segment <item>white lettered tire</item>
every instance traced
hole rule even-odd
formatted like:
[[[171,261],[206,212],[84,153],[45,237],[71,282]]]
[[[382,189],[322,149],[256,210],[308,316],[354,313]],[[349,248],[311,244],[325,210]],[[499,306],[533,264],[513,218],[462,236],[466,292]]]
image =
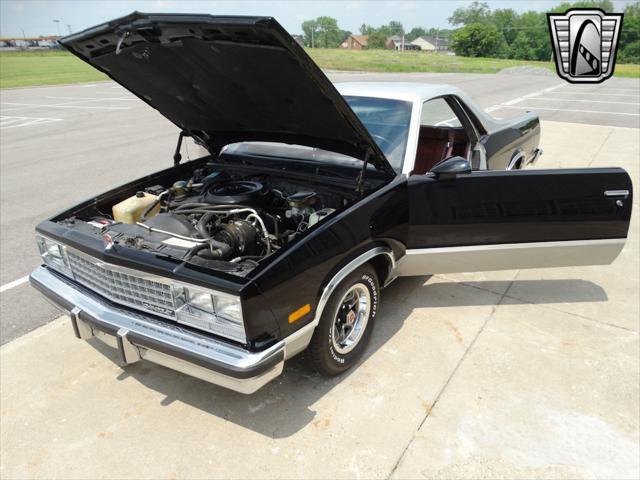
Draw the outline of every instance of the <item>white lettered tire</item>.
[[[345,371],[355,364],[362,355],[370,339],[378,309],[379,297],[379,285],[377,276],[374,269],[368,264],[357,269],[338,285],[332,294],[324,309],[309,346],[310,357],[314,366],[318,372],[326,376],[335,376]]]

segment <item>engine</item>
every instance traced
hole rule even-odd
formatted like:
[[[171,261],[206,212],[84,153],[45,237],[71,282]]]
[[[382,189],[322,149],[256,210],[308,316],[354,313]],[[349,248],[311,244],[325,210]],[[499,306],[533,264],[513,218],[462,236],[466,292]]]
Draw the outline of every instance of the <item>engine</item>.
[[[241,274],[252,269],[264,258],[278,250],[346,204],[348,200],[338,192],[327,188],[316,191],[292,180],[278,179],[268,175],[248,176],[231,176],[227,174],[196,171],[190,179],[177,181],[168,187],[157,185],[146,188],[112,206],[112,215],[95,217],[85,223],[99,230],[102,235],[107,234],[114,246],[120,245],[153,252],[157,254],[224,271]],[[69,222],[79,224],[79,219],[73,218]]]

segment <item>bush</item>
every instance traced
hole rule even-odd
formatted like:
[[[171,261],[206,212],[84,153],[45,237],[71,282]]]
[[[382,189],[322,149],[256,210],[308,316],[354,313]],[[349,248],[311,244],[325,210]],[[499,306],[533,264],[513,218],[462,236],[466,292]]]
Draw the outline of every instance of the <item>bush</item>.
[[[632,63],[636,64],[640,63],[640,40],[637,40],[623,47],[618,54],[617,60],[621,63]]]
[[[478,23],[472,23],[461,28],[455,31],[452,37],[452,47],[457,55],[473,57],[499,57],[503,55],[506,49],[506,44],[503,36],[494,25]]]
[[[368,39],[367,48],[370,49],[385,49],[386,47],[387,35],[383,32],[378,30],[369,35]]]

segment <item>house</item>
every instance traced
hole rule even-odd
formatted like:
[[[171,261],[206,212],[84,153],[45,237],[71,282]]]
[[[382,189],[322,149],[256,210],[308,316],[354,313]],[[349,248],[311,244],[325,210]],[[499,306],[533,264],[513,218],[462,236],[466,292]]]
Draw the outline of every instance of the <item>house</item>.
[[[297,34],[292,35],[292,36],[300,46],[304,47],[304,36]]]
[[[417,47],[421,50],[426,51],[448,51],[448,39],[443,37],[421,36],[412,41],[411,44]]]
[[[361,50],[367,47],[368,41],[368,35],[350,35],[341,46],[341,47],[349,49],[357,50]]]
[[[5,50],[20,49],[34,49],[57,48],[57,39],[60,37],[54,36],[49,36],[47,37],[32,37],[0,38],[0,48]]]
[[[386,43],[386,48],[391,49],[398,51],[405,50],[419,50],[419,47],[408,42],[402,37],[396,35],[388,37]]]

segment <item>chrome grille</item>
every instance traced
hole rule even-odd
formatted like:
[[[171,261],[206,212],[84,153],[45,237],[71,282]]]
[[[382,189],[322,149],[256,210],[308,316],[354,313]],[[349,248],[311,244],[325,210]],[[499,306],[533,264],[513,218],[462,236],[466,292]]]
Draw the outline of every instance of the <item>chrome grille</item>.
[[[105,264],[95,259],[74,252],[68,249],[67,254],[71,269],[75,280],[98,293],[116,302],[156,314],[171,318],[175,316],[175,308],[169,284],[138,276],[126,269]]]

